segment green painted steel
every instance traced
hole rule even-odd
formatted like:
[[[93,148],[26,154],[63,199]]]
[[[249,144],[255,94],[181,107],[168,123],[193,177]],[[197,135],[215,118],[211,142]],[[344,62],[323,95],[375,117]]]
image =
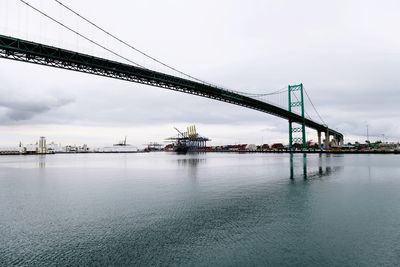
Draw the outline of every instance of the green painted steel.
[[[303,119],[302,124],[302,146],[303,150],[307,149],[306,131],[305,128],[305,114],[304,99],[303,84],[300,84],[301,103],[301,114]]]
[[[292,113],[292,108],[297,108],[298,106],[301,110],[301,115],[302,119],[299,123],[299,121],[295,122],[301,125],[301,127],[299,128],[293,127],[293,121],[289,119],[289,150],[292,151],[293,149],[293,144],[300,143],[301,143],[302,147],[303,150],[307,149],[306,136],[305,125],[306,127],[305,118],[304,100],[303,89],[303,84],[298,84],[300,85],[289,85],[288,88],[288,111]],[[293,133],[298,133],[301,132],[301,138],[299,137],[293,137]],[[300,99],[298,99],[296,95],[294,95],[297,91],[301,92],[300,93]],[[292,95],[296,96],[296,101],[293,101]]]
[[[310,128],[320,131],[326,132],[327,128],[326,126],[280,107],[227,90],[214,86],[197,82],[190,80],[126,64],[68,50],[28,41],[6,36],[0,35],[0,58],[3,58],[42,65],[76,71],[143,84],[181,92],[209,98],[256,110],[286,119],[292,122],[301,123]],[[342,137],[342,134],[333,130],[329,130],[331,134],[335,134]]]
[[[289,126],[289,132],[288,130],[289,136],[289,150],[292,151],[293,137],[292,120],[290,119],[288,120]],[[292,93],[291,92],[291,87],[289,84],[288,89],[288,111],[291,112],[292,108],[292,104],[291,97]]]

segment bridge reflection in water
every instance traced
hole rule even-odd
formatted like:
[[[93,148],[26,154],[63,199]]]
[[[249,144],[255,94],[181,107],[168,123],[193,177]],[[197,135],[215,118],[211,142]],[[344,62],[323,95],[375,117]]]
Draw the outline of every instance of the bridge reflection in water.
[[[307,154],[305,153],[303,154],[290,154],[290,179],[292,180],[302,177],[304,180],[316,178],[320,178],[324,176],[328,176],[332,174],[337,171],[341,170],[344,166],[331,166],[331,157],[342,158],[342,156],[340,155],[319,154],[317,159],[314,155],[310,156],[313,158],[307,158]]]
[[[303,154],[290,154],[290,179],[293,180],[301,177],[305,180],[315,178],[319,178],[324,176],[328,176],[337,171],[341,170],[344,166],[331,166],[331,156],[336,158],[343,157],[339,155],[319,154],[317,160],[314,159],[315,155],[311,155],[312,160],[309,159],[307,154],[305,153]]]
[[[305,154],[307,153],[299,154],[289,154],[289,164],[284,164],[280,166],[283,168],[282,173],[289,166],[289,176],[290,180],[293,180],[301,178],[307,180],[329,176],[338,171],[343,170],[343,165],[339,159],[344,159],[343,155],[315,154]],[[205,164],[207,163],[207,153],[190,153],[179,159],[174,158],[173,161],[177,162],[178,166],[188,168],[190,177],[197,178],[197,169],[198,165]],[[47,159],[46,155],[39,155],[33,163],[40,169],[46,168],[46,163]],[[123,168],[127,168],[128,163],[128,159],[125,154],[123,158],[124,161]]]
[[[343,169],[342,159],[344,159],[343,155],[337,154],[333,155],[327,154],[309,154],[305,153],[301,154],[298,153],[288,154],[289,160],[289,164],[280,162],[283,174],[289,167],[289,176],[290,180],[294,180],[300,178],[307,180],[329,176],[338,171]],[[177,159],[178,166],[188,167],[191,171],[191,175],[197,174],[197,168],[199,164],[206,164],[207,154],[205,153],[190,153],[186,155],[186,157]]]

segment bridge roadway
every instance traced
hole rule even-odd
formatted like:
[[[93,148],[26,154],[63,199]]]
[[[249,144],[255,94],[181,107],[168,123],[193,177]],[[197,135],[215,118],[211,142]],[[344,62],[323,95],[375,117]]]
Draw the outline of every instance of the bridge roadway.
[[[124,80],[163,88],[213,99],[237,105],[256,110],[286,119],[298,123],[302,123],[304,119],[300,115],[271,104],[255,99],[233,92],[209,85],[178,77],[130,65],[68,50],[28,41],[7,36],[0,35],[0,58],[4,58],[54,67]],[[304,122],[307,127],[317,130],[320,134],[322,132],[335,136],[338,140],[343,140],[343,135],[338,132],[312,120],[305,118]]]

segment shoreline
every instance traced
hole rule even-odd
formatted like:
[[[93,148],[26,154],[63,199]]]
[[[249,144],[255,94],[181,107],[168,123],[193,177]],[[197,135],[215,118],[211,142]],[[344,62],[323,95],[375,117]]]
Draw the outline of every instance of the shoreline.
[[[261,151],[238,151],[222,150],[217,151],[204,151],[188,152],[188,154],[195,153],[234,153],[241,154],[256,153],[279,154],[400,154],[400,151],[388,151],[384,150],[380,151],[376,150],[370,151],[363,151],[365,150],[357,151],[344,151],[332,150],[330,151],[326,150],[304,151],[295,151],[279,150],[273,151],[275,150]],[[46,153],[0,153],[0,156],[11,156],[9,155],[18,156],[28,156],[32,155],[36,156],[43,155],[69,154],[73,155],[74,154],[130,154],[160,152],[175,153],[171,151],[153,151],[151,152],[147,151],[143,151],[131,152],[119,151],[121,152],[68,152]]]
[[[261,153],[282,154],[400,154],[400,151],[339,151],[335,150],[329,151],[289,151],[284,150],[282,151],[208,151],[206,152],[216,153],[220,152],[221,153],[240,153],[238,154],[245,153]]]

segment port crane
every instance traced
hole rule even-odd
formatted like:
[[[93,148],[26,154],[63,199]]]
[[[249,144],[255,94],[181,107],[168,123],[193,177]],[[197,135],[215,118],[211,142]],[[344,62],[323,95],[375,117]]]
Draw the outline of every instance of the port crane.
[[[187,127],[187,131],[185,132],[180,131],[178,128],[174,127],[174,129],[178,132],[178,136],[176,137],[172,137],[165,139],[168,141],[173,141],[173,147],[174,151],[178,152],[195,151],[200,151],[205,149],[206,147],[206,142],[211,140],[210,139],[206,137],[202,137],[196,132],[196,128],[194,124],[191,126]]]

